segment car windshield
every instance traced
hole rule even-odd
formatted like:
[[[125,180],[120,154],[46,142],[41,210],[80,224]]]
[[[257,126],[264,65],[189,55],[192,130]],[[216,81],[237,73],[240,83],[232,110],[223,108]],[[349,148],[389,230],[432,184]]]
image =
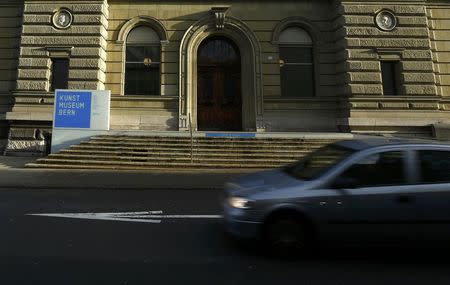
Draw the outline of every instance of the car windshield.
[[[336,164],[349,156],[355,152],[355,150],[334,144],[331,144],[315,151],[305,157],[301,160],[284,168],[284,171],[290,175],[296,178],[304,180],[312,180],[318,177],[330,168]]]

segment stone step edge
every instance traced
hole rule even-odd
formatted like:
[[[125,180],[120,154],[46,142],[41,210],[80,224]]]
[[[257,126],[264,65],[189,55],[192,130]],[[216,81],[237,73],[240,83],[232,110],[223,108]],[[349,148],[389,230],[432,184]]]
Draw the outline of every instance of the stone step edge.
[[[281,144],[277,145],[273,144],[269,145],[251,144],[198,144],[194,144],[193,147],[196,148],[209,148],[207,149],[216,148],[232,149],[235,148],[265,148],[269,149],[282,148],[287,148],[310,149],[316,149],[325,145],[303,145]],[[120,147],[179,147],[190,148],[191,146],[190,144],[170,143],[160,143],[156,144],[148,143],[124,143],[120,144],[114,143],[100,143],[89,141],[85,142],[81,142],[77,145],[89,146]]]
[[[141,167],[166,166],[169,168],[174,166],[187,167],[195,166],[198,167],[229,168],[275,168],[281,166],[285,164],[270,164],[266,163],[262,164],[250,164],[246,163],[234,164],[226,164],[226,165],[219,163],[216,164],[212,163],[184,163],[174,162],[152,163],[147,163],[141,162],[137,163],[133,162],[118,162],[114,161],[110,163],[106,161],[87,160],[78,160],[76,161],[70,160],[57,159],[49,161],[51,163],[42,163],[42,161],[38,161],[34,163],[30,163],[25,166],[30,167],[33,165],[46,165],[55,164],[63,166],[86,165],[114,166]]]
[[[327,139],[307,139],[285,138],[227,138],[205,137],[193,137],[192,140],[195,141],[213,141],[236,142],[297,142],[301,143],[320,142],[324,143],[336,141],[340,139],[325,138]],[[89,139],[95,140],[128,141],[165,141],[163,140],[172,141],[191,141],[191,137],[129,137],[101,136],[94,136]]]
[[[52,164],[40,164],[30,163],[25,166],[27,168],[33,168],[64,169],[88,169],[121,170],[161,170],[168,171],[168,170],[176,172],[179,171],[184,171],[187,169],[194,171],[195,170],[200,171],[217,170],[228,171],[232,171],[236,172],[237,168],[213,168],[212,170],[210,166],[202,167],[204,168],[186,167],[184,166],[179,168],[171,167],[173,166],[167,167],[150,166],[144,167],[122,166],[113,166],[91,165],[74,165]],[[268,168],[259,167],[261,168],[248,168],[250,169],[242,168],[238,169],[243,171],[248,170],[252,172],[260,170],[267,170]]]
[[[148,162],[152,162],[156,161],[167,162],[177,161],[182,162],[190,162],[192,158],[188,157],[171,157],[163,159],[156,157],[120,157],[92,156],[87,155],[83,156],[57,155],[54,155],[54,156],[46,158],[41,158],[37,160],[38,162],[45,161],[50,161],[62,159],[66,160],[75,161],[73,160],[80,161],[91,158],[100,161],[110,162],[113,161],[124,162],[122,161],[131,162],[136,162],[138,163],[147,161]],[[298,159],[273,159],[271,160],[262,158],[256,159],[238,159],[216,158],[208,158],[197,159],[199,158],[194,158],[194,160],[199,161],[225,163],[229,164],[238,161],[248,163],[252,162],[273,163],[287,163],[294,162]]]
[[[144,152],[122,151],[116,151],[84,150],[69,149],[65,150],[62,150],[56,154],[83,155],[89,154],[96,155],[108,155],[115,156],[120,155],[143,156],[148,156],[152,155],[159,156],[189,156],[191,155],[190,151],[162,151]],[[298,153],[298,155],[305,155],[310,152],[304,151],[294,151],[272,152],[228,152],[230,151],[223,152],[217,151],[213,153],[205,152],[194,151],[193,155],[198,157],[205,156],[209,156],[240,157],[247,156],[276,157],[296,157]]]

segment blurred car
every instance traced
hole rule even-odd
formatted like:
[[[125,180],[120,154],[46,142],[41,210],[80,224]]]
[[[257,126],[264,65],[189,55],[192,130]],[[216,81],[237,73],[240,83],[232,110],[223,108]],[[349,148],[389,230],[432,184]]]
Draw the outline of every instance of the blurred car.
[[[283,168],[246,175],[228,182],[225,186],[225,196],[223,201],[225,228],[230,234],[241,239],[259,240],[274,253],[282,255],[307,252],[319,243],[393,243],[450,241],[450,144],[406,139],[389,139],[381,137],[341,141],[328,145],[313,152],[301,160]]]

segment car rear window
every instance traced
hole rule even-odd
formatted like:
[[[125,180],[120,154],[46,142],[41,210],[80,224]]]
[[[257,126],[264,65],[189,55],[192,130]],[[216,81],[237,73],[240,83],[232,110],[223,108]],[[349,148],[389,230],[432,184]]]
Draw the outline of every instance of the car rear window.
[[[294,177],[303,180],[311,180],[315,179],[332,167],[355,152],[355,150],[338,145],[334,144],[331,144],[315,151],[308,155],[303,159],[295,163],[284,168],[285,172]]]

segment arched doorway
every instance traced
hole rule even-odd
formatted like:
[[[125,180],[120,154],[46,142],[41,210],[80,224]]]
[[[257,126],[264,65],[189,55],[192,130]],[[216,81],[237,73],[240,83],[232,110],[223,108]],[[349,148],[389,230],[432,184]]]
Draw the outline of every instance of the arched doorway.
[[[198,48],[197,59],[197,122],[198,130],[203,131],[238,131],[242,130],[242,112],[241,79],[241,58],[239,49],[234,42],[223,36],[213,36],[204,40]]]

